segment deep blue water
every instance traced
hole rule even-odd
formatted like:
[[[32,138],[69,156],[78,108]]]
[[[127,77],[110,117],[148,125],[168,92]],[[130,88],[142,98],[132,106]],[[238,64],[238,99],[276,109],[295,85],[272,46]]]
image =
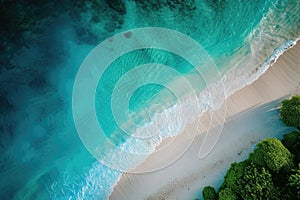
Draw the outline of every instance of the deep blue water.
[[[175,30],[187,35],[199,43],[214,61],[222,77],[219,81],[224,81],[227,96],[255,80],[268,68],[270,62],[282,54],[289,45],[293,45],[300,35],[300,2],[296,0],[257,0],[253,1],[235,0],[211,0],[187,1],[183,4],[168,0],[156,2],[125,1],[126,12],[116,11],[103,0],[86,2],[76,1],[51,2],[44,1],[30,5],[21,1],[13,5],[4,1],[7,5],[1,7],[1,22],[5,22],[1,46],[5,49],[1,53],[0,93],[1,115],[0,127],[1,133],[0,143],[1,153],[0,166],[1,170],[0,193],[1,199],[106,199],[122,173],[98,162],[87,150],[81,142],[74,124],[72,109],[72,96],[73,86],[77,72],[85,58],[99,43],[115,34],[135,28],[150,27],[160,27]],[[126,162],[130,166],[134,166],[149,154],[162,139],[177,134],[187,122],[178,123],[177,118],[188,118],[191,122],[194,116],[201,114],[191,112],[186,116],[176,110],[177,100],[173,93],[163,86],[156,84],[145,85],[134,92],[129,101],[130,115],[135,123],[140,124],[140,129],[131,131],[141,134],[156,126],[158,116],[163,117],[162,113],[172,113],[172,119],[166,119],[168,125],[157,131],[160,135],[150,143],[140,143],[122,132],[116,124],[110,105],[113,91],[118,81],[128,72],[141,64],[154,63],[164,64],[184,75],[193,74],[193,66],[181,57],[172,53],[158,49],[143,49],[124,54],[109,66],[98,83],[95,98],[95,105],[98,120],[105,132],[106,136],[114,145],[104,152],[111,160],[106,161]],[[142,81],[144,76],[169,80],[170,86],[182,76],[172,76],[162,70],[149,68],[145,74],[138,74]],[[121,153],[134,150],[143,153],[138,159],[133,160]],[[211,102],[205,102],[205,106],[201,107],[204,102],[195,102],[189,106],[200,107],[200,111],[216,106]],[[199,96],[207,85],[203,80],[197,85],[192,85]],[[218,88],[214,89],[216,99],[218,96]],[[122,122],[127,124],[128,118],[124,118]],[[193,55],[192,49],[188,54]]]

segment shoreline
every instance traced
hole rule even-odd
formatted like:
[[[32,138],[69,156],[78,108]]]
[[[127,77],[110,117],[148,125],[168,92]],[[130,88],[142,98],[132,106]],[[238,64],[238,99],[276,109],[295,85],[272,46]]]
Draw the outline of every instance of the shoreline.
[[[205,126],[199,131],[191,147],[176,162],[169,166],[158,171],[142,174],[135,174],[127,173],[123,174],[113,190],[110,199],[142,199],[192,199],[198,197],[201,192],[201,188],[207,185],[218,187],[227,169],[231,163],[247,156],[257,141],[266,137],[280,137],[281,134],[288,130],[280,121],[278,117],[278,110],[274,109],[280,104],[281,99],[292,94],[300,91],[300,81],[296,78],[300,76],[300,59],[296,57],[300,54],[300,45],[299,41],[295,46],[288,50],[278,58],[277,62],[272,66],[261,76],[251,84],[238,91],[226,99],[227,115],[223,132],[215,147],[205,159],[198,159],[197,155],[205,134],[201,134],[206,131]],[[159,164],[160,160],[164,157],[168,158],[171,152],[176,152],[181,144],[176,143],[169,145],[167,152],[162,152],[158,155],[152,154],[136,168],[144,170],[155,164]],[[184,133],[179,135],[179,141],[185,141],[191,136],[189,132],[197,123],[205,122],[205,118],[210,115],[205,115],[196,120],[196,123],[189,125],[185,128]],[[274,124],[267,127],[267,122],[259,116],[264,116]],[[267,131],[260,134],[253,134],[264,130]],[[207,176],[206,173],[215,173],[211,176]]]

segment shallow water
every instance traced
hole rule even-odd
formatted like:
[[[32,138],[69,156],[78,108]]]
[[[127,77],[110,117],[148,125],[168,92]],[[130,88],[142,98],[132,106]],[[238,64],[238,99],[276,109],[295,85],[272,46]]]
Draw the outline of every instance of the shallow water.
[[[159,4],[143,3],[139,1],[126,1],[127,13],[121,14],[111,8],[103,1],[97,4],[89,3],[75,7],[66,6],[68,11],[57,14],[46,21],[41,31],[29,40],[17,45],[15,54],[9,55],[10,51],[4,52],[0,55],[14,64],[8,65],[2,63],[0,78],[1,82],[0,94],[1,110],[1,158],[0,163],[1,171],[0,196],[4,199],[106,199],[122,173],[100,163],[86,150],[77,134],[72,115],[72,90],[77,71],[87,55],[97,44],[117,33],[135,28],[148,27],[160,27],[172,29],[188,35],[200,44],[213,59],[222,76],[222,80],[214,80],[225,84],[226,96],[254,81],[289,47],[300,37],[300,2],[296,0],[218,1],[187,1],[184,5],[163,1]],[[221,91],[216,86],[213,90],[213,103],[206,99],[199,103],[192,94],[185,94],[181,97],[189,97],[182,107],[178,106],[176,98],[169,90],[157,84],[147,85],[134,92],[129,103],[132,120],[140,125],[140,129],[131,129],[134,133],[142,135],[151,130],[160,133],[150,141],[140,143],[133,137],[124,136],[115,122],[110,107],[110,101],[114,87],[124,74],[139,65],[149,63],[157,63],[167,65],[184,75],[191,75],[194,67],[179,56],[162,50],[154,49],[148,49],[130,52],[114,62],[105,72],[98,84],[95,100],[98,119],[108,137],[116,146],[107,150],[104,158],[112,162],[126,162],[125,167],[134,166],[154,150],[155,146],[163,139],[179,133],[182,128],[205,110],[216,108]],[[168,77],[167,72],[149,69],[146,74],[139,74],[152,78],[159,77],[165,73],[170,85],[174,84],[182,76]],[[194,87],[198,96],[204,95],[207,84],[202,79]],[[137,151],[143,154],[138,159],[132,160],[123,152]],[[157,125],[165,116],[165,126]],[[198,112],[193,112],[193,107],[199,107]],[[127,124],[128,118],[124,118],[122,122]],[[182,109],[189,110],[182,113]],[[143,114],[145,110],[150,112]]]

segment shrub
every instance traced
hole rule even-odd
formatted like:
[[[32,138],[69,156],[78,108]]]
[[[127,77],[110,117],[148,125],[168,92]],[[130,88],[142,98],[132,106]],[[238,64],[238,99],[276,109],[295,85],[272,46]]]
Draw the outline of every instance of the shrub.
[[[221,200],[237,200],[238,198],[236,194],[229,188],[225,188],[221,190],[220,190],[218,195],[218,199]]]
[[[286,134],[283,136],[282,143],[295,157],[295,163],[299,163],[300,161],[300,151],[299,153],[300,145],[300,133],[295,131],[288,134]]]
[[[238,180],[242,177],[244,169],[247,164],[247,163],[245,160],[244,162],[236,163],[232,163],[224,178],[224,181],[221,187],[221,189],[224,188],[229,188],[234,191],[238,190]]]
[[[214,188],[210,186],[206,186],[206,188],[205,186],[202,192],[203,198],[205,200],[217,200],[217,194]]]
[[[268,170],[264,168],[259,167],[252,163],[250,163],[246,168],[245,166],[244,172],[242,177],[238,182],[239,189],[239,193],[242,198],[243,199],[247,200],[258,199],[280,199],[280,195],[278,191],[278,189],[273,183],[272,176]]]
[[[268,138],[264,140],[263,140],[257,144],[257,148],[255,149],[253,153],[251,153],[249,159],[259,166],[264,167],[274,172],[278,173],[281,169],[285,169],[290,170],[293,165],[293,156],[289,151],[281,142],[281,141],[275,138]]]
[[[290,99],[284,100],[282,102],[282,106],[280,112],[281,118],[284,123],[289,126],[293,126],[299,129],[300,131],[300,96],[294,96]]]
[[[290,176],[289,181],[289,185],[295,188],[297,193],[297,198],[300,199],[300,165],[299,163],[298,168],[297,170],[292,170],[295,172]]]

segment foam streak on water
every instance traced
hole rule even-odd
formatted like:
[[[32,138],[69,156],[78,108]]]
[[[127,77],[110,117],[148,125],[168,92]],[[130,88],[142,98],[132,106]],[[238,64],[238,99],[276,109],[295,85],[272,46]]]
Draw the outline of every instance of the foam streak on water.
[[[151,122],[136,131],[143,133],[161,126],[159,124],[161,118],[166,116],[165,112],[171,114],[172,118],[167,119],[168,125],[168,130],[162,130],[157,136],[153,138],[152,142],[143,143],[137,142],[134,138],[130,138],[124,143],[115,149],[109,149],[106,153],[107,157],[103,159],[109,159],[112,163],[116,160],[118,164],[121,158],[128,168],[132,168],[138,164],[148,156],[162,140],[175,135],[181,132],[186,124],[193,122],[197,116],[202,114],[209,109],[217,109],[223,102],[218,101],[218,96],[222,92],[218,90],[220,84],[225,83],[226,93],[227,97],[231,95],[236,91],[250,84],[256,80],[275,63],[278,58],[287,50],[296,44],[299,33],[299,29],[292,30],[291,33],[286,33],[281,29],[272,26],[278,17],[277,8],[271,8],[255,29],[249,35],[245,40],[245,46],[241,48],[226,60],[222,59],[223,63],[221,67],[225,68],[224,73],[223,80],[213,83],[209,88],[213,88],[214,102],[207,98],[209,91],[205,89],[198,96],[201,102],[195,100],[195,97],[190,97],[185,100],[181,108],[175,105],[169,108],[165,108],[164,113],[158,113],[153,116]],[[73,192],[69,193],[70,197],[74,197],[79,200],[86,197],[93,198],[107,198],[116,182],[117,183],[122,173],[105,167],[96,161],[87,174],[82,176],[82,182],[78,183]],[[145,153],[135,160],[133,160],[122,153],[125,151],[136,151],[136,148]],[[193,113],[193,106],[201,106],[200,113]],[[183,123],[179,128],[176,119],[183,120]],[[290,14],[297,18],[297,14],[292,10]],[[284,19],[282,26],[287,26]]]
[[[199,84],[197,96],[188,94],[181,100],[182,104],[177,104],[167,98],[163,105],[148,108],[151,112],[151,120],[138,119],[142,126],[134,130],[135,136],[150,135],[154,132],[159,134],[146,141],[136,139],[131,137],[117,147],[106,149],[103,159],[112,163],[124,163],[124,168],[133,168],[141,162],[165,139],[179,134],[187,124],[191,123],[199,116],[209,109],[218,109],[223,102],[222,97],[221,85],[225,83],[226,97],[256,80],[288,49],[295,45],[300,36],[300,0],[265,0],[249,1],[235,0],[217,1],[205,0],[197,1],[187,0],[184,5],[179,4],[174,7],[169,5],[170,1],[166,1],[157,7],[146,1],[132,1],[125,1],[128,12],[124,15],[116,17],[114,12],[108,19],[115,19],[120,20],[120,27],[106,35],[113,24],[104,20],[96,24],[91,23],[92,11],[83,11],[77,21],[68,22],[60,19],[60,25],[51,27],[46,32],[39,45],[30,48],[15,60],[21,67],[10,71],[6,74],[0,74],[2,92],[9,95],[7,104],[13,104],[17,110],[2,118],[5,123],[10,122],[10,126],[3,135],[9,135],[10,129],[14,129],[16,133],[10,138],[2,157],[5,162],[3,170],[12,179],[9,183],[5,180],[1,181],[1,191],[8,186],[9,190],[5,191],[8,195],[13,194],[17,198],[32,199],[36,196],[47,199],[49,194],[51,199],[107,199],[113,188],[121,176],[122,172],[105,166],[90,156],[80,141],[75,129],[71,111],[71,96],[74,78],[82,60],[94,46],[79,43],[76,39],[72,24],[81,27],[90,27],[102,39],[111,36],[116,33],[139,27],[162,27],[172,29],[184,33],[200,43],[213,58],[222,74],[222,79],[209,84],[209,89]],[[177,68],[181,69],[183,62],[179,64],[176,57],[171,62],[159,51],[147,55],[150,60],[153,56],[160,64],[178,64]],[[123,152],[141,152],[134,160]],[[122,75],[123,71],[119,70],[112,73],[113,78]],[[50,53],[55,54],[49,58],[42,57]],[[160,72],[148,70],[153,76]],[[32,80],[32,75],[36,76],[33,83],[25,85]],[[132,60],[125,60],[123,64],[130,64]],[[11,72],[22,71],[16,76]],[[44,195],[43,184],[48,190]],[[177,78],[168,84],[176,84]],[[138,52],[138,58],[145,52]],[[40,72],[35,75],[30,70]],[[145,116],[137,112],[138,117]],[[144,111],[143,106],[138,109]],[[108,128],[114,127],[110,123]],[[103,97],[108,98],[109,94]]]
[[[187,112],[183,113],[178,107],[174,106],[164,111],[170,113],[175,117],[168,120],[169,130],[160,132],[161,133],[152,139],[152,143],[141,143],[133,138],[129,138],[125,143],[115,149],[110,149],[106,152],[107,158],[103,158],[107,161],[110,160],[112,164],[113,162],[120,163],[120,159],[123,159],[122,163],[126,163],[128,169],[133,168],[145,159],[148,155],[154,151],[156,146],[160,144],[162,140],[175,135],[179,133],[185,127],[177,127],[178,123],[173,119],[186,119],[185,124],[191,123],[195,118],[204,113],[193,113],[193,106],[204,105],[202,112],[204,112],[210,109],[216,109],[221,105],[212,102],[208,103],[208,98],[198,98],[203,100],[203,102],[197,102],[192,99],[187,99],[185,104],[186,108],[182,108]],[[105,199],[109,196],[113,188],[121,177],[122,172],[109,168],[96,161],[87,173],[82,175],[81,183],[71,183],[66,180],[65,188],[61,188],[61,191],[56,191],[50,190],[53,199],[65,198],[61,196],[63,194],[70,197],[69,199],[83,199],[87,198],[96,199],[98,198]],[[287,50],[296,44],[296,41],[290,40],[275,50],[272,54],[263,64],[263,65],[250,75],[246,73],[247,80],[243,79],[245,86],[258,79],[270,66],[274,64],[279,57]],[[155,127],[160,120],[163,114],[157,114],[152,118],[152,122],[147,127],[143,127],[142,130],[137,130],[144,132]],[[134,151],[145,152],[137,160],[133,160],[125,155],[123,150],[134,152]],[[199,96],[207,97],[209,92],[204,90]],[[231,94],[238,90],[242,88],[242,86],[231,91]],[[72,190],[68,189],[68,193],[65,192],[66,188],[73,188]],[[218,83],[215,83],[216,88],[218,88]],[[218,91],[214,91],[216,95],[218,95]],[[230,84],[232,81],[227,80]]]

